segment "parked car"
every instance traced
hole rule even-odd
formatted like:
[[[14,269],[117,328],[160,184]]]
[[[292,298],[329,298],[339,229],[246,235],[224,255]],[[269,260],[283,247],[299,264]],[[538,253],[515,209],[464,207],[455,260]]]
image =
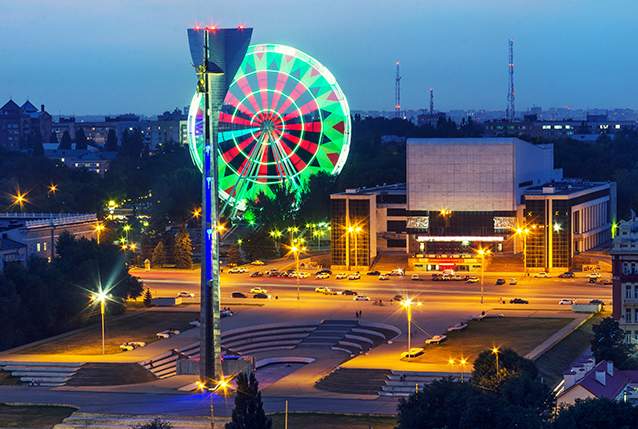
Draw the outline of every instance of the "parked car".
[[[509,285],[517,285],[517,279],[515,278],[510,278],[509,281]]]
[[[255,299],[269,299],[270,297],[271,296],[265,293],[257,293],[253,295],[254,300]]]
[[[398,294],[396,295],[392,298],[392,301],[399,302],[403,301],[403,296]]]
[[[598,283],[598,278],[596,277],[589,277],[588,279],[588,283],[594,284]]]
[[[194,298],[195,296],[195,294],[191,292],[185,291],[180,291],[177,295],[178,298]]]
[[[165,339],[170,337],[174,335],[178,335],[180,332],[179,330],[175,329],[169,329],[156,333],[156,337],[161,339]]]
[[[559,300],[559,305],[570,305],[574,304],[575,301],[572,299],[571,299],[564,298]]]
[[[345,273],[338,273],[335,277],[336,280],[346,279],[349,276]]]
[[[401,353],[401,359],[412,359],[420,356],[424,354],[424,349],[422,348],[411,348],[410,350],[405,352]]]
[[[267,290],[263,288],[259,287],[254,287],[250,289],[250,293],[257,294],[267,294]]]
[[[370,271],[366,273],[366,275],[371,276],[377,276],[381,275],[381,272],[376,270],[372,271]]]
[[[241,292],[237,291],[233,292],[232,291],[231,297],[234,298],[247,298],[247,295]]]
[[[411,280],[414,281],[421,281],[422,279],[418,274],[414,274],[411,276]]]
[[[356,273],[351,274],[347,277],[348,279],[349,280],[359,280],[361,277],[359,273],[358,272]]]
[[[351,296],[355,296],[359,294],[355,291],[349,290],[347,289],[340,292],[341,295]]]
[[[466,279],[466,283],[471,284],[477,283],[481,280],[478,277],[474,276],[470,276]]]
[[[251,276],[249,277],[263,277],[264,274],[260,271],[255,271],[249,275]]]
[[[233,274],[242,273],[246,273],[247,271],[245,268],[241,267],[234,267],[230,269],[229,268],[228,273]]]
[[[520,298],[514,298],[509,301],[510,304],[528,304],[529,302],[530,301]]]
[[[506,283],[505,279],[503,278],[498,278],[495,283],[497,285],[505,285]]]
[[[230,309],[226,308],[220,311],[220,317],[224,318],[227,317],[233,316],[234,313]]]
[[[331,270],[326,268],[322,268],[321,270],[317,271],[316,275],[317,274],[320,274],[325,273],[329,275],[332,275],[332,271]]]
[[[568,278],[570,279],[575,277],[575,276],[574,272],[568,271],[563,273],[558,276],[560,278]]]
[[[395,268],[397,269],[393,269],[389,274],[391,276],[402,276],[405,274],[403,269],[399,268]]]
[[[352,299],[355,301],[370,301],[370,298],[368,296],[362,295],[357,295]]]
[[[329,274],[325,272],[320,272],[322,273],[317,273],[315,276],[316,279],[326,279],[330,278],[330,274]]]
[[[137,348],[143,347],[147,344],[146,343],[141,341],[130,341],[124,343],[120,345],[120,349],[123,351],[131,351]]]
[[[601,283],[600,281],[600,284],[605,285],[612,285],[613,283],[614,282],[610,279],[604,279],[604,281],[603,279]]]
[[[599,299],[593,299],[589,301],[589,304],[596,305],[604,305],[604,301],[603,301]]]
[[[327,287],[317,287],[316,289],[315,287],[315,292],[327,295],[336,295],[337,293],[329,288]]]
[[[380,280],[385,281],[390,279],[389,275],[385,274],[381,274],[380,276],[379,274],[378,280]]]
[[[431,280],[434,281],[438,281],[442,280],[442,275],[437,273],[433,273],[431,276]]]
[[[427,339],[423,342],[427,345],[434,344],[439,344],[447,339],[447,336],[445,335],[435,335],[430,338]]]
[[[551,278],[550,274],[544,271],[542,271],[534,274],[534,278]]]
[[[449,327],[448,327],[447,331],[450,332],[459,331],[464,329],[467,328],[468,324],[464,322],[460,322],[456,324]]]
[[[588,274],[588,278],[601,278],[602,276],[600,272],[595,271]]]
[[[190,322],[189,321],[189,326],[196,327],[200,327],[201,323],[199,320],[194,320]]]
[[[251,265],[260,266],[262,266],[266,264],[263,261],[259,260],[255,260],[251,262]]]

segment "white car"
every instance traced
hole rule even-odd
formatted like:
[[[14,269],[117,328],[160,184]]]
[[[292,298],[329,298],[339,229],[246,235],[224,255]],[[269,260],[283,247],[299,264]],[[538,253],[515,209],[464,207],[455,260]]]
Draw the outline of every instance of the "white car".
[[[572,305],[576,302],[572,299],[570,299],[564,298],[559,301],[559,305]]]
[[[463,322],[461,322],[447,328],[447,331],[450,332],[456,331],[460,331],[466,328],[467,328],[468,324]],[[481,317],[481,319],[486,316],[483,315],[483,317]]]
[[[262,266],[266,264],[263,261],[259,260],[255,260],[251,262],[251,265],[260,266]]]
[[[239,273],[245,273],[248,271],[244,268],[242,267],[234,267],[230,269],[229,268],[228,273],[234,274]]]
[[[447,336],[445,335],[435,335],[430,338],[425,340],[425,342],[423,342],[427,345],[434,344],[439,344],[447,339]]]
[[[224,309],[220,311],[220,317],[224,318],[227,317],[233,316],[234,313],[229,309]]]
[[[424,349],[422,348],[411,348],[410,350],[405,352],[401,353],[401,359],[410,359],[418,357],[424,354]]]
[[[335,279],[339,280],[344,279],[345,279],[349,276],[345,273],[338,273],[337,275],[336,273]]]
[[[368,296],[362,295],[357,295],[352,299],[355,301],[370,301],[370,298]]]
[[[385,274],[381,274],[380,276],[379,274],[378,280],[382,280],[383,281],[388,280],[390,279],[389,275]]]
[[[534,274],[534,277],[537,278],[551,278],[550,274],[546,272],[542,271]]]
[[[389,275],[394,276],[403,276],[404,274],[404,270],[400,268],[397,268],[393,270],[389,273]]]
[[[351,274],[347,277],[348,279],[349,280],[359,280],[361,277],[359,273],[358,272],[356,273]]]
[[[189,325],[193,327],[200,327],[201,325],[200,321],[198,320],[194,320],[190,322],[189,321]]]
[[[165,339],[170,337],[174,335],[178,335],[180,332],[179,330],[173,329],[169,329],[156,333],[156,337],[160,339]]]
[[[471,276],[466,279],[466,283],[470,284],[477,283],[480,281],[478,277],[474,276]]]
[[[298,277],[301,279],[309,278],[310,274],[307,272],[300,271],[298,274]]]
[[[195,296],[195,294],[191,292],[184,291],[180,291],[177,295],[177,297],[182,298],[194,298]]]
[[[588,275],[588,278],[594,278],[598,279],[602,277],[601,273],[597,272],[593,272]]]
[[[317,279],[326,279],[330,278],[330,274],[329,274],[325,272],[321,272],[323,273],[316,274],[315,277]]]
[[[146,344],[145,342],[137,341],[130,341],[124,343],[120,345],[120,349],[123,351],[131,351],[135,349],[140,347],[144,347]]]
[[[411,280],[414,281],[420,281],[421,279],[419,275],[418,274],[414,274],[411,276]]]
[[[259,287],[252,287],[254,288],[250,289],[250,293],[255,294],[267,294],[268,291],[266,289]]]

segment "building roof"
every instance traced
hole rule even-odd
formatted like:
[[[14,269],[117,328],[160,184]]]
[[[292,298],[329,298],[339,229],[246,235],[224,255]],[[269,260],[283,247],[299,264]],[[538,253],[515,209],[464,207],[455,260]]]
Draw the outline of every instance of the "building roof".
[[[9,212],[4,213],[0,213],[0,230],[9,230],[19,228],[36,228],[46,226],[52,226],[67,225],[88,222],[93,222],[97,220],[96,214],[69,213],[29,213],[21,212],[17,213]]]
[[[571,196],[586,191],[593,191],[597,188],[603,189],[609,187],[610,182],[593,182],[577,179],[564,179],[562,180],[549,182],[541,185],[531,186],[525,189],[524,194],[526,196],[539,196],[544,195],[553,196]]]
[[[601,361],[579,381],[569,388],[563,394],[576,386],[581,386],[590,392],[598,398],[605,398],[613,400],[617,398],[624,388],[631,383],[638,383],[638,370],[619,370],[614,368],[612,376],[607,370],[607,361]],[[605,382],[604,384],[596,379],[596,372],[605,371]]]
[[[332,195],[356,195],[389,194],[406,194],[406,183],[397,183],[395,184],[386,184],[378,186],[372,187],[367,187],[346,189],[346,191],[334,194]]]
[[[456,144],[469,144],[473,145],[484,144],[501,144],[505,145],[518,144],[526,144],[533,145],[533,144],[515,137],[482,137],[456,138],[453,137],[449,138],[407,138],[407,144],[431,144],[435,145]]]
[[[0,252],[3,251],[11,251],[26,247],[25,245],[16,241],[12,240],[8,238],[0,238]]]

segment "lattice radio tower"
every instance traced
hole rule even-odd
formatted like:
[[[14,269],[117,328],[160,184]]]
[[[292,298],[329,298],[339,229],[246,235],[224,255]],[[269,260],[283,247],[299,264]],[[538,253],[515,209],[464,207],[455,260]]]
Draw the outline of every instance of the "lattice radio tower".
[[[434,92],[433,88],[430,88],[429,91],[429,111],[430,115],[433,115],[434,111]]]
[[[400,73],[400,63],[397,59],[396,63],[396,67],[395,88],[395,115],[398,119],[399,118],[401,117],[401,113],[400,92],[400,82],[401,78]]]
[[[508,88],[507,103],[507,107],[506,116],[509,121],[514,121],[515,117],[515,98],[514,75],[514,65],[513,48],[514,42],[510,39],[508,43],[508,52],[509,56],[508,69],[509,81]]]

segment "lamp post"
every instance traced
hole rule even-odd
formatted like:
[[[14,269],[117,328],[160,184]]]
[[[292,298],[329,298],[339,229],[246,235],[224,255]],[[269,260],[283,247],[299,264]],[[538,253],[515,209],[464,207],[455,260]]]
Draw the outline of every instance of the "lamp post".
[[[485,257],[490,255],[492,250],[484,248],[480,248],[477,250],[477,254],[481,257],[481,299],[480,301],[482,305],[484,302],[484,275]]]
[[[131,225],[127,224],[126,223],[123,227],[123,230],[125,233],[127,244],[129,241],[129,233],[131,229]]]
[[[109,299],[109,295],[105,291],[100,288],[97,292],[92,292],[91,298],[94,304],[99,304],[100,308],[101,322],[101,333],[102,353],[104,356],[105,352],[105,302]]]
[[[420,302],[416,302],[408,296],[403,300],[401,302],[402,307],[406,310],[407,322],[407,328],[408,346],[407,351],[409,352],[411,348],[411,331],[412,311],[412,307],[416,305],[420,306],[421,304]]]
[[[500,351],[498,347],[494,346],[491,350],[491,352],[495,357],[495,364],[496,376],[498,379],[499,373],[499,353]]]
[[[210,385],[204,382],[198,381],[196,382],[197,390],[202,391],[200,392],[206,391],[210,394],[209,399],[209,405],[210,421],[211,429],[215,429],[215,423],[214,400],[214,393],[220,390],[225,397],[228,389],[229,389],[232,378],[226,378],[221,376],[219,380],[211,380]]]
[[[355,252],[354,258],[355,264],[354,262],[355,269],[356,269],[358,262],[358,251],[357,238],[358,234],[363,230],[360,226],[349,226],[347,229],[348,233],[350,233],[354,238],[354,254]],[[350,267],[348,267],[348,270],[350,270]],[[349,253],[349,248],[348,251]]]
[[[297,292],[297,300],[300,301],[300,263],[299,259],[300,253],[307,249],[299,244],[291,243],[291,245],[289,248],[295,259],[295,273]]]
[[[467,359],[465,357],[461,357],[459,361],[459,363],[461,367],[461,382],[463,383],[464,381],[464,377],[465,367],[467,363]]]
[[[528,227],[517,227],[515,231],[516,234],[523,237],[523,252],[524,274],[526,277],[527,273],[527,241],[527,237],[531,231]]]
[[[104,231],[105,227],[99,220],[95,227],[96,236],[96,240],[98,245],[100,244],[100,240],[102,231]]]

